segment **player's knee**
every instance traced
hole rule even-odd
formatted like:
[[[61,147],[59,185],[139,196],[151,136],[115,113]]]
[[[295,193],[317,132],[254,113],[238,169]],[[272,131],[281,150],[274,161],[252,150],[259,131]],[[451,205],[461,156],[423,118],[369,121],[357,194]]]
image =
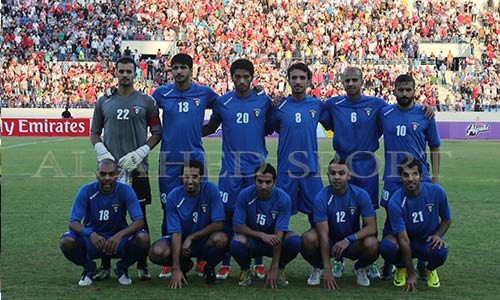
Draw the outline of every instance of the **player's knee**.
[[[301,239],[298,235],[294,234],[293,235],[287,236],[284,241],[284,246],[287,250],[298,253],[300,250],[302,245],[301,240]]]
[[[77,248],[77,243],[73,238],[69,237],[64,237],[60,239],[60,247],[62,251],[71,251]]]
[[[215,247],[219,249],[226,249],[228,246],[229,241],[227,235],[223,232],[217,232],[213,234],[212,234],[210,243]]]
[[[241,234],[235,234],[233,237],[233,241],[236,241],[245,245],[248,244],[248,240],[247,237]]]
[[[364,250],[365,248],[366,253],[372,256],[378,255],[379,249],[379,244],[378,240],[374,237],[371,236],[364,239],[363,244]]]
[[[379,250],[381,255],[384,259],[388,259],[397,256],[398,248],[398,246],[392,241],[387,239],[383,239],[379,244]]]
[[[448,248],[446,247],[444,247],[440,249],[438,248],[430,249],[429,256],[429,261],[433,261],[441,265],[442,264],[446,261],[448,254]]]
[[[152,262],[157,263],[170,255],[169,247],[163,242],[159,241],[157,241],[150,247],[148,255],[150,259]]]
[[[305,232],[304,232],[301,237],[302,248],[303,248],[306,250],[310,250],[316,248],[317,248],[318,240],[318,236],[315,230],[313,229],[310,230]]]
[[[150,243],[150,239],[149,234],[145,233],[146,232],[141,232],[136,235],[134,239],[134,244],[139,247],[141,248],[145,248],[149,247]]]

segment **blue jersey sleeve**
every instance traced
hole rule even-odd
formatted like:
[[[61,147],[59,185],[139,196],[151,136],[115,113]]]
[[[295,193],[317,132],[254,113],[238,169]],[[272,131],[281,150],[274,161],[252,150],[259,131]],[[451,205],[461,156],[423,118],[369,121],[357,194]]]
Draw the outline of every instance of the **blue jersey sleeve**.
[[[399,200],[401,197],[401,189],[393,195],[389,201],[389,208],[388,212],[391,224],[392,234],[396,235],[401,232],[406,231],[406,227],[402,205]]]
[[[284,192],[280,192],[279,195],[278,213],[277,218],[275,225],[275,231],[283,231],[287,232],[289,227],[290,218],[291,212],[291,201],[289,196]]]
[[[214,92],[211,88],[207,87],[205,87],[206,89],[207,104],[207,108],[208,108],[212,109],[214,106],[216,100],[218,96],[218,94]]]
[[[210,182],[208,190],[207,188],[207,191],[208,195],[205,195],[210,198],[211,208],[211,221],[214,222],[224,221],[225,219],[225,214],[223,205],[222,201],[218,187],[214,184]]]
[[[333,130],[333,120],[331,115],[329,111],[325,102],[321,101],[319,101],[320,103],[320,110],[319,123],[323,126],[325,130]]]
[[[369,194],[364,190],[360,190],[358,195],[358,199],[361,210],[361,215],[363,219],[369,217],[373,217],[376,215]]]
[[[438,191],[436,196],[438,197],[439,213],[441,220],[451,220],[452,214],[451,216],[451,212],[445,191],[443,190],[441,186],[437,186]]]
[[[234,208],[233,221],[233,225],[239,226],[244,225],[246,224],[247,212],[247,204],[246,200],[248,196],[248,189],[243,189],[239,194]]]
[[[179,193],[175,192],[179,189],[175,189],[169,193],[167,197],[166,204],[166,210],[165,210],[168,232],[169,234],[176,233],[182,233],[182,225],[180,217],[175,203]]]
[[[426,136],[427,136],[427,138],[429,147],[434,148],[440,147],[441,145],[441,141],[439,133],[437,127],[435,119],[434,119],[429,120]]]
[[[218,101],[219,98],[218,98],[213,102],[212,115],[210,116],[209,123],[213,123],[219,125],[221,124],[222,120],[221,113],[220,115],[220,110],[219,106],[220,104]]]
[[[69,218],[69,222],[81,222],[85,216],[87,211],[87,203],[86,199],[88,199],[89,198],[85,195],[87,194],[85,186],[81,187],[77,195],[73,204]]]
[[[269,135],[276,131],[277,132],[279,133],[279,125],[278,112],[278,108],[274,107],[273,106],[270,110],[271,112],[268,119],[266,120],[265,133],[267,135]]]
[[[315,198],[313,208],[313,221],[314,223],[319,222],[324,222],[328,221],[328,206],[325,197],[328,197],[328,193],[326,192],[328,187],[326,187],[319,192]]]
[[[130,186],[126,185],[123,185],[123,197],[124,197],[128,212],[131,220],[134,221],[141,219],[144,219],[144,216],[139,204],[138,199],[136,195],[134,190]]]

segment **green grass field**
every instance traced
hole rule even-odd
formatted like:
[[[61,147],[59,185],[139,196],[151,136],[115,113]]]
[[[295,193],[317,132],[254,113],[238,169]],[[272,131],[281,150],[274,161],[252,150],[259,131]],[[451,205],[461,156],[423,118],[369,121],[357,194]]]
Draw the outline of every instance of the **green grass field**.
[[[96,282],[90,287],[82,288],[77,285],[81,269],[65,259],[59,249],[58,240],[62,233],[67,230],[67,220],[75,194],[81,185],[94,180],[95,154],[87,139],[3,138],[2,143],[2,210],[0,276],[2,290],[1,299],[183,299],[324,299],[332,297],[345,299],[498,299],[500,292],[500,247],[499,239],[500,199],[500,142],[484,141],[445,141],[442,148],[441,183],[447,192],[453,215],[453,222],[446,237],[450,248],[448,262],[439,270],[442,286],[438,289],[429,289],[423,281],[418,283],[419,292],[405,295],[390,282],[374,280],[369,288],[358,287],[351,272],[352,262],[347,261],[344,277],[338,280],[341,290],[329,292],[321,287],[307,287],[306,280],[311,268],[300,256],[287,267],[290,287],[278,290],[264,289],[262,282],[255,280],[251,288],[240,288],[237,284],[238,267],[233,262],[233,273],[229,280],[214,287],[208,287],[192,271],[189,276],[189,285],[181,290],[167,290],[167,280],[156,278],[161,268],[150,263],[153,279],[147,283],[136,280],[135,266],[131,268],[130,275],[134,282],[132,286],[120,286],[114,277],[108,281]],[[153,203],[148,209],[152,241],[160,236],[161,211],[156,176],[158,147],[150,155],[152,179]],[[216,182],[220,161],[220,140],[208,139],[205,143],[210,179]],[[321,140],[320,145],[320,158],[323,165],[327,164],[332,155],[331,140]],[[291,228],[298,233],[305,231],[307,222],[303,215],[292,217]],[[275,163],[276,140],[268,140],[270,162]],[[379,229],[380,231],[386,214],[379,209]]]

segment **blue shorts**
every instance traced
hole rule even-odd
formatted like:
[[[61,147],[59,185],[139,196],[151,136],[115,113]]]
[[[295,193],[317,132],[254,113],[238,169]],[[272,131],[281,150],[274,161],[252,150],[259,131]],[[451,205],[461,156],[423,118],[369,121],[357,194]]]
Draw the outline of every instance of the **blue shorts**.
[[[118,246],[117,251],[114,255],[109,256],[99,251],[88,236],[83,236],[71,230],[66,232],[62,235],[60,239],[67,237],[74,239],[77,243],[85,246],[86,252],[88,257],[93,260],[94,259],[104,257],[104,256],[114,258],[123,258],[124,254],[125,254],[125,250],[130,244],[133,240],[137,234],[144,233],[148,234],[148,231],[141,229],[132,235],[124,236],[120,242]]]
[[[234,211],[234,207],[238,196],[241,190],[255,183],[253,174],[241,175],[232,175],[221,169],[221,175],[219,178],[219,188],[221,196],[222,201],[226,212],[230,212]]]
[[[369,195],[373,206],[376,210],[379,206],[378,200],[379,194],[379,183],[378,164],[376,158],[369,156],[371,157],[363,158],[356,157],[350,161],[352,169],[352,174],[350,182],[351,183],[367,191]]]
[[[193,241],[191,247],[191,257],[196,257],[204,259],[207,259],[206,254],[206,245],[208,241],[209,237],[210,236],[206,236],[199,239]],[[171,248],[172,239],[171,241],[171,236],[170,234],[168,235],[163,237],[159,239],[165,241]],[[181,243],[185,241],[182,239]]]
[[[312,214],[312,206],[316,195],[320,192],[323,187],[322,180],[319,173],[299,174],[290,174],[280,173],[277,177],[276,186],[284,190],[290,196],[292,204],[291,209],[291,214],[294,215],[299,211],[306,214]]]

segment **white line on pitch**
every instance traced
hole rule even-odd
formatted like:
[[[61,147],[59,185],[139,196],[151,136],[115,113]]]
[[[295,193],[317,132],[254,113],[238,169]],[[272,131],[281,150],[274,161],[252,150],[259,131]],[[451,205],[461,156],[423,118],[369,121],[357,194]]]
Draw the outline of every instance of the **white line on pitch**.
[[[3,150],[17,148],[30,145],[34,145],[46,143],[51,142],[59,142],[64,141],[73,140],[73,138],[61,138],[59,139],[53,139],[40,141],[34,142],[24,143],[13,145],[7,146],[3,146],[2,148]]]

